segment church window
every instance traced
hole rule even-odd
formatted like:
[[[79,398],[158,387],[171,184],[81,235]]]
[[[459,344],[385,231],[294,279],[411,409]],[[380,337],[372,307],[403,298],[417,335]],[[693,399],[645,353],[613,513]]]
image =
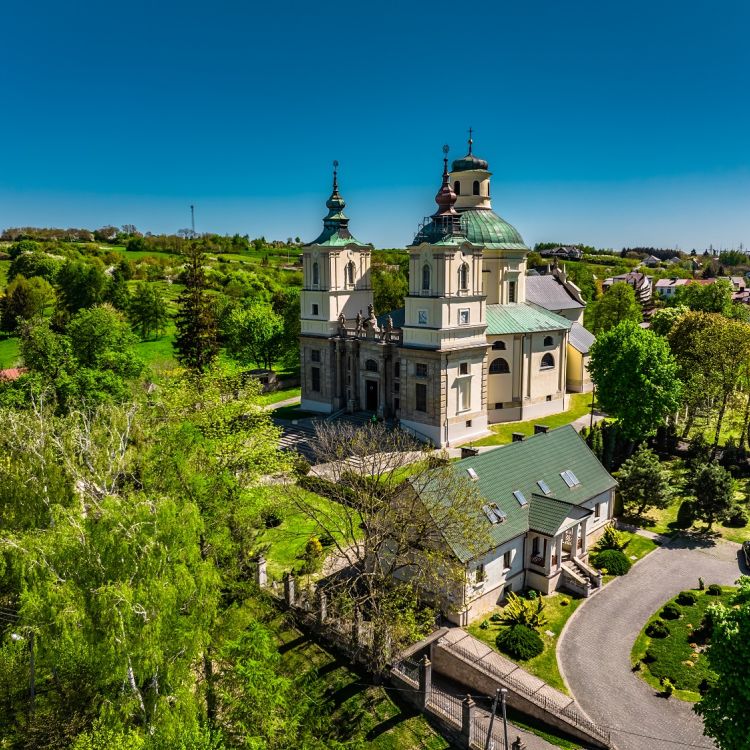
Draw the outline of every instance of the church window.
[[[420,383],[415,386],[415,411],[426,412],[427,410],[427,388],[426,384]]]
[[[395,393],[399,393],[400,391],[400,383],[398,382],[394,382],[393,385],[393,392]]]
[[[428,368],[426,363],[416,363],[415,373],[417,377],[427,377],[428,373]]]
[[[399,378],[400,376],[400,364],[401,363],[397,362],[394,365],[394,378]]]
[[[428,314],[427,310],[418,310],[418,325],[427,325],[428,321]]]
[[[318,362],[318,364],[321,360],[321,355],[320,350],[312,350],[311,353],[311,361],[314,362]]]
[[[543,345],[546,346],[552,346],[554,342],[553,341],[553,337],[551,336],[546,336],[544,339]]]
[[[480,185],[479,181],[474,181],[473,184],[473,195],[478,196],[480,195]]]
[[[314,366],[311,370],[311,390],[318,393],[321,389],[320,368]]]
[[[459,325],[468,325],[470,322],[470,309],[459,309]]]
[[[312,307],[312,315],[317,316],[319,313],[319,305],[313,302]]]
[[[431,270],[429,264],[424,264],[422,270],[422,291],[429,291],[431,287]]]
[[[471,407],[471,379],[462,379],[457,382],[458,398],[458,407],[459,411],[468,411]]]
[[[319,266],[317,262],[314,262],[312,266],[312,283],[315,287],[319,285]]]
[[[469,284],[469,267],[467,263],[463,263],[459,270],[459,289],[463,291],[468,290]]]
[[[491,363],[489,369],[489,374],[508,374],[510,371],[508,363],[504,358],[495,358]]]
[[[495,350],[505,350],[506,346],[505,342],[498,340],[496,340],[492,345],[492,349]]]
[[[370,372],[378,372],[378,365],[376,361],[372,359],[368,359],[365,363],[365,369]]]
[[[516,303],[516,281],[508,281],[508,303]]]
[[[454,191],[456,195],[460,195],[461,194],[461,190],[460,181],[458,181],[458,180],[454,182]]]
[[[469,373],[469,363],[467,362],[460,362],[459,365],[459,374],[462,375],[468,375]]]
[[[394,398],[394,410],[398,412],[400,408],[400,399],[398,398]]]
[[[555,367],[555,361],[553,356],[551,353],[547,353],[542,357],[541,364],[541,369],[551,369]]]
[[[353,285],[355,282],[355,263],[350,261],[346,267],[346,280],[348,284]]]

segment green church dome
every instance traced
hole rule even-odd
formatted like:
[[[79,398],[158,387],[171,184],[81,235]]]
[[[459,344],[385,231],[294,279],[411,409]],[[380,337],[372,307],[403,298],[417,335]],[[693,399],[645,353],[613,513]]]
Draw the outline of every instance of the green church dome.
[[[461,229],[468,241],[477,246],[500,247],[507,249],[527,249],[521,236],[517,230],[491,210],[486,208],[482,209],[467,209],[460,212],[460,223]]]

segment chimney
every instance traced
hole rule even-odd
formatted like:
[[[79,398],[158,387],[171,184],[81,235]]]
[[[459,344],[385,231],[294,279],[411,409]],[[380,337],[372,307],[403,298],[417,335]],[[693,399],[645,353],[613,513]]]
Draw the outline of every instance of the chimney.
[[[547,425],[538,424],[534,425],[534,435],[543,433],[545,434],[549,432],[549,428]]]
[[[512,442],[520,442],[524,440],[525,438],[525,434],[523,433],[517,432],[513,432],[512,435]]]

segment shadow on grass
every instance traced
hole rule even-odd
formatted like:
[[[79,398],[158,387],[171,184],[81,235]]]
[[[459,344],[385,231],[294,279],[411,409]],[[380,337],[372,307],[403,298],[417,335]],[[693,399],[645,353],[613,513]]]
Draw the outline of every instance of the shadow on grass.
[[[337,689],[329,695],[327,697],[332,703],[335,708],[339,708],[343,704],[355,696],[363,692],[367,689],[367,685],[359,680],[356,680],[345,685]]]
[[[284,643],[278,647],[278,652],[283,655],[287,652],[304,644],[308,643],[309,639],[305,635],[301,635],[294,639]]]
[[[419,713],[415,708],[403,703],[399,703],[399,713],[383,721],[368,731],[365,737],[366,741],[371,742],[400,724],[414,717]]]

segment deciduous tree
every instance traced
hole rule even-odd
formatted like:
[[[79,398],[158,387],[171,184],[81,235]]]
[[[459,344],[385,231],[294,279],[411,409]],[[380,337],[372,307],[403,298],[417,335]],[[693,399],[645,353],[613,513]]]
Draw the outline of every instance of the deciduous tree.
[[[638,323],[642,322],[642,309],[636,298],[633,288],[624,282],[617,282],[593,304],[592,325],[593,331],[597,334],[608,331],[624,321]]]
[[[166,303],[158,288],[154,283],[140,282],[137,286],[130,300],[128,308],[128,317],[134,330],[143,339],[147,339],[154,335],[161,335],[164,330],[169,319]]]

